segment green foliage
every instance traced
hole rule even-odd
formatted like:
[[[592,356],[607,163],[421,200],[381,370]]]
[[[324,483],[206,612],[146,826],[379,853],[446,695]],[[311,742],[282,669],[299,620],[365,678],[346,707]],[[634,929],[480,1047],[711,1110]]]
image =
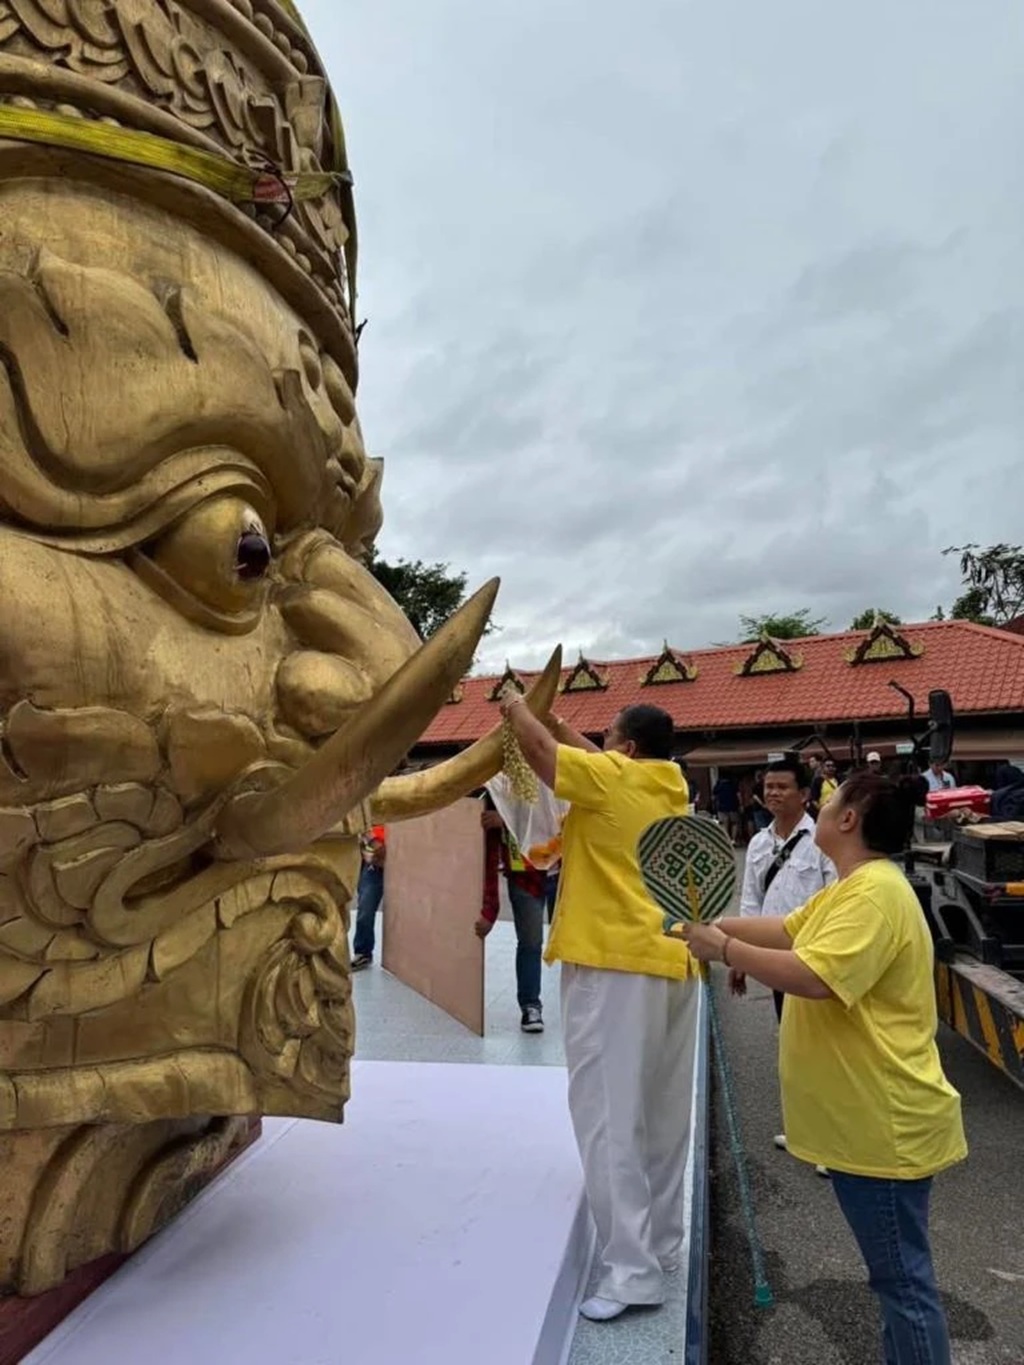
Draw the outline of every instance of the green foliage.
[[[402,560],[390,563],[380,558],[375,550],[367,560],[367,568],[401,607],[421,637],[427,640],[461,606],[466,596],[467,576],[463,573],[453,573],[447,563],[427,564]]]
[[[851,624],[850,629],[858,631],[869,631],[874,628],[876,616],[882,621],[894,626],[902,625],[902,619],[894,613],[878,608],[869,608],[856,615]]]
[[[740,643],[751,643],[757,641],[765,634],[776,640],[796,639],[820,634],[829,624],[826,618],[812,618],[809,609],[804,608],[787,615],[772,614],[758,617],[746,615],[740,617],[741,636]]]
[[[974,543],[961,546],[948,547],[943,553],[947,555],[958,555],[961,574],[965,590],[952,606],[950,614],[954,619],[961,619],[987,625],[1002,626],[1024,613],[1024,547],[1002,543],[983,548]]]

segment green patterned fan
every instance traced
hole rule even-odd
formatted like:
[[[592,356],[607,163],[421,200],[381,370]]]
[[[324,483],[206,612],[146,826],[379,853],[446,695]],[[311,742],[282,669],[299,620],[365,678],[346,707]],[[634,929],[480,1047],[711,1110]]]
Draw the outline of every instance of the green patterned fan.
[[[703,814],[660,819],[643,831],[637,846],[639,865],[648,892],[665,913],[663,927],[665,934],[678,936],[682,923],[717,919],[727,911],[735,893],[737,877],[734,849],[727,833],[714,821]]]

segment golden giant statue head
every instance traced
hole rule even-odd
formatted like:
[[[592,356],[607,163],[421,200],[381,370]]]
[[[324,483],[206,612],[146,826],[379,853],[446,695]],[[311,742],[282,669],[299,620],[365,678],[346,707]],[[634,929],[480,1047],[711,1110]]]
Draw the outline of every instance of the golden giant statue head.
[[[360,562],[380,527],[380,463],[367,457],[356,413],[355,226],[342,129],[318,57],[292,7],[280,0],[0,0],[0,1126],[7,1220],[0,1234],[0,1287],[39,1291],[94,1255],[137,1245],[231,1147],[247,1114],[341,1118],[353,1041],[345,935],[360,832],[370,818],[393,820],[431,809],[488,777],[500,762],[497,737],[433,773],[388,777],[468,666],[494,599],[490,584],[426,646]],[[557,660],[534,704],[550,698]]]

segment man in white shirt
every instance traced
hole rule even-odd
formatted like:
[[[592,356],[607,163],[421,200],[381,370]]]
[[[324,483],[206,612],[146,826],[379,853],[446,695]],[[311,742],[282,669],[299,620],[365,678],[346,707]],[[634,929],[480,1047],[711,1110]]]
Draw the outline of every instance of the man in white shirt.
[[[801,907],[818,892],[836,880],[837,872],[831,861],[818,849],[814,838],[815,822],[807,812],[811,781],[807,770],[796,755],[789,755],[768,765],[764,781],[765,804],[773,817],[772,825],[754,835],[748,846],[740,905],[740,916],[783,916]],[[734,969],[729,973],[729,985],[734,994],[743,995],[746,989],[745,976]],[[782,992],[773,992],[777,1017],[781,1021],[784,999]],[[781,1134],[775,1138],[776,1146],[785,1149],[785,1136]],[[828,1175],[822,1167],[818,1174]]]
[[[929,766],[924,775],[930,793],[955,788],[956,784],[955,776],[947,770],[945,763],[935,762]]]

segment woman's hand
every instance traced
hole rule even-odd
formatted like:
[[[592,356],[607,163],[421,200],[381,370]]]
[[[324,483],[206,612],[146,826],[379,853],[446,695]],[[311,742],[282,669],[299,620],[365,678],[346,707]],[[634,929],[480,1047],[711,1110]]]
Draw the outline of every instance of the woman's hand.
[[[700,962],[723,961],[723,952],[729,937],[713,924],[687,923],[682,926],[682,935],[690,951]]]
[[[746,975],[742,972],[732,967],[729,972],[728,983],[731,994],[738,997],[742,997],[746,995]]]
[[[525,704],[525,700],[523,696],[513,691],[511,695],[507,695],[500,701],[500,712],[503,718],[509,718],[511,712],[517,707]]]

